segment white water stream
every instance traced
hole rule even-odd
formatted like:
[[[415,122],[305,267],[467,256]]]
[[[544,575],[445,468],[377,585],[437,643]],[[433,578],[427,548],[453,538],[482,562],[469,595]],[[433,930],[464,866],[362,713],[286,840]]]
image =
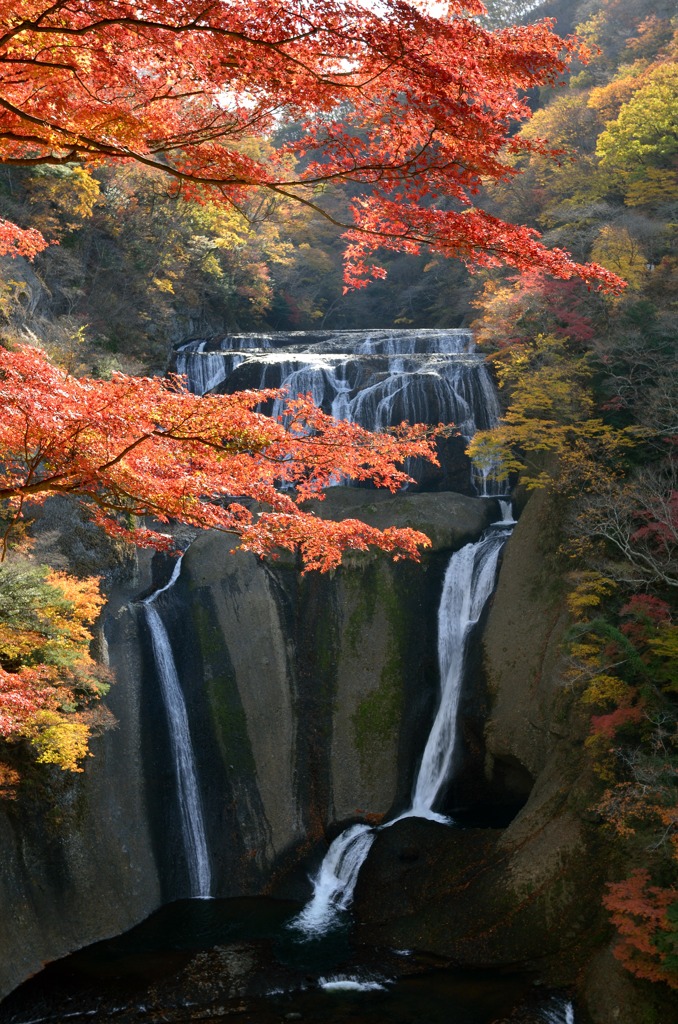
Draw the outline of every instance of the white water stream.
[[[438,655],[441,691],[438,709],[426,745],[414,787],[411,807],[397,818],[379,827],[357,824],[344,831],[332,843],[313,882],[313,897],[290,925],[308,938],[325,934],[339,923],[342,912],[350,906],[360,870],[379,831],[407,817],[419,817],[450,823],[450,819],[434,811],[436,801],[449,778],[455,755],[457,717],[468,639],[493,589],[499,555],[508,535],[505,529],[489,530],[478,542],[470,544],[453,554],[446,572],[438,616]]]
[[[186,377],[187,386],[193,393],[201,395],[211,390],[227,378],[246,358],[245,351],[270,348],[270,342],[266,335],[239,336],[225,336],[218,344],[198,339],[185,342],[176,351],[176,372]]]
[[[170,581],[143,602],[146,619],[151,636],[153,653],[168,724],[182,831],[182,836],[189,876],[192,897],[209,898],[211,889],[211,874],[202,807],[185,701],[179,680],[169,637],[160,615],[154,604],[159,595],[174,585],[181,571],[181,559],[178,559]]]
[[[554,1000],[554,1005],[543,1010],[543,1014],[544,1024],[575,1024],[574,1006],[569,1000]]]
[[[453,423],[467,441],[479,430],[491,428],[498,420],[499,408],[495,387],[483,357],[474,351],[472,333],[462,329],[329,331],[314,333],[280,333],[227,336],[218,343],[195,340],[183,344],[175,354],[177,371],[186,375],[188,388],[199,395],[233,376],[232,389],[238,389],[238,368],[243,362],[251,364],[242,380],[242,387],[283,388],[288,395],[311,394],[316,404],[336,418],[350,421],[376,432],[403,423]],[[506,489],[491,478],[491,467],[472,467],[473,486],[480,496],[498,496]],[[285,402],[282,398],[273,403],[272,416],[282,416]],[[419,470],[413,463],[408,470],[416,477]]]
[[[452,556],[446,572],[438,616],[438,659],[441,691],[438,710],[426,745],[414,789],[411,807],[405,815],[445,820],[433,810],[441,790],[449,777],[456,749],[456,723],[469,635],[477,621],[493,589],[498,558],[507,536],[504,531],[492,531],[475,543],[467,545]]]

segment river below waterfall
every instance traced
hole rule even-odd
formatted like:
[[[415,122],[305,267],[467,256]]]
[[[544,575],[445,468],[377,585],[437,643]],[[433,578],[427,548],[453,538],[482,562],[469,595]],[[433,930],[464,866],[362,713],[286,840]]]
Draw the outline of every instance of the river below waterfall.
[[[127,934],[91,946],[52,965],[17,990],[0,1008],[1,1024],[59,1024],[63,1022],[112,1021],[122,1024],[181,1024],[185,1022],[230,1019],[259,1024],[296,1020],[328,1024],[554,1024],[572,1024],[571,1004],[557,994],[545,993],[527,976],[485,971],[455,971],[405,951],[354,950],[350,947],[347,930],[335,932],[320,942],[302,942],[287,924],[300,907],[293,903],[260,897],[226,900],[186,900],[167,905]]]

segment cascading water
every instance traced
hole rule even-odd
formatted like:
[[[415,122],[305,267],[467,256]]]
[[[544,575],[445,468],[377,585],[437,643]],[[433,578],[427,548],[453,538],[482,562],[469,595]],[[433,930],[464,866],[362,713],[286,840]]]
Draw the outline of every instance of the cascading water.
[[[542,1012],[544,1024],[575,1024],[574,1006],[569,1000],[554,999],[552,1005],[545,1008]]]
[[[377,432],[405,421],[433,424],[453,422],[467,442],[478,430],[488,429],[498,421],[499,408],[494,385],[483,358],[474,352],[472,334],[467,330],[430,330],[358,331],[229,336],[218,344],[199,341],[188,342],[176,351],[176,371],[186,374],[189,389],[199,394],[220,384],[230,391],[243,387],[282,388],[291,396],[310,393],[316,403],[327,413]],[[473,467],[472,474],[474,490],[482,496],[498,496],[504,489],[491,479],[491,468]],[[273,403],[272,416],[283,413],[283,398]],[[417,478],[417,465],[408,470]]]
[[[499,555],[506,539],[504,531],[492,531],[475,544],[469,544],[453,555],[446,571],[438,617],[438,657],[441,689],[439,707],[424,752],[414,789],[411,807],[405,815],[441,819],[433,809],[442,788],[449,776],[453,764],[456,744],[456,724],[468,639],[472,628],[476,623],[493,589]]]
[[[211,390],[227,378],[237,366],[245,360],[244,351],[270,348],[270,341],[266,335],[247,336],[229,335],[215,342],[199,339],[194,339],[184,343],[175,351],[175,362],[176,372],[186,378],[188,389],[194,393],[201,395]]]
[[[144,612],[151,637],[158,678],[167,718],[172,753],[184,848],[190,881],[191,896],[208,899],[211,889],[211,874],[202,807],[186,707],[176,668],[170,641],[161,617],[154,604],[159,595],[171,588],[178,578],[181,568],[181,559],[178,559],[170,581],[143,602]]]
[[[313,897],[291,924],[306,937],[311,938],[325,934],[333,925],[342,911],[347,909],[350,905],[360,869],[377,834],[377,829],[361,824],[357,824],[347,829],[336,838],[330,846],[315,880]]]
[[[420,817],[451,823],[434,810],[435,803],[450,774],[454,759],[457,715],[468,640],[472,627],[476,624],[493,589],[499,555],[510,531],[493,528],[476,543],[469,544],[453,554],[446,572],[438,617],[438,654],[441,691],[439,705],[427,742],[414,788],[411,807],[396,819],[379,827],[359,824],[350,827],[333,841],[313,882],[313,896],[304,909],[290,924],[307,939],[328,933],[340,921],[342,912],[350,906],[359,872],[379,831],[407,817]]]
[[[499,503],[502,517],[501,520],[494,524],[496,526],[511,526],[515,525],[516,521],[513,517],[513,513],[512,502],[507,500],[501,500],[500,498]]]

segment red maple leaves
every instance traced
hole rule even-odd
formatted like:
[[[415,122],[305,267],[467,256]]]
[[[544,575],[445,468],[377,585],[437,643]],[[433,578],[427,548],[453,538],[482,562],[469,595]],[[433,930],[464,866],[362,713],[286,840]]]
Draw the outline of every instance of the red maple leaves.
[[[649,885],[649,871],[636,868],[628,879],[608,885],[608,892],[603,898],[604,905],[610,914],[620,936],[614,951],[615,955],[629,971],[639,977],[655,981],[665,981],[671,988],[678,989],[678,973],[675,968],[675,952],[678,941],[678,889]]]
[[[149,517],[161,524],[173,519],[198,527],[219,529],[237,534],[244,546],[262,555],[282,546],[300,550],[306,568],[328,569],[338,564],[342,551],[375,545],[399,557],[417,557],[419,548],[429,543],[423,534],[407,528],[380,531],[354,520],[329,523],[299,506],[311,498],[322,498],[321,491],[338,475],[396,490],[410,479],[400,466],[409,455],[436,461],[428,426],[403,426],[384,434],[373,434],[354,424],[333,421],[304,396],[288,401],[284,424],[255,411],[256,405],[275,392],[242,392],[232,395],[196,397],[185,390],[179,379],[137,378],[117,374],[109,381],[75,378],[53,366],[39,350],[27,347],[14,351],[0,349],[0,499],[9,530],[23,514],[27,502],[41,502],[53,494],[74,494],[87,504],[94,520],[110,534],[123,536],[137,544],[171,548],[171,538],[155,525],[134,522],[134,517]]]
[[[578,266],[565,252],[545,248],[534,231],[504,223],[473,206],[482,181],[510,180],[518,152],[549,150],[543,140],[517,139],[514,126],[531,115],[523,91],[557,81],[580,46],[554,35],[550,21],[491,32],[473,20],[484,8],[475,0],[438,4],[438,18],[401,0],[386,0],[378,5],[318,0],[294,6],[278,0],[238,0],[208,6],[198,0],[169,0],[161,5],[145,0],[18,0],[0,13],[0,163],[26,165],[130,159],[164,172],[188,195],[213,197],[237,205],[257,191],[291,198],[323,211],[322,187],[337,182],[351,182],[353,223],[347,223],[346,283],[355,287],[384,272],[372,260],[380,247],[415,252],[424,244],[437,253],[490,267],[504,262],[522,269],[537,266],[564,278],[575,276],[615,289],[620,279],[597,265]],[[286,120],[299,125],[292,142],[254,158],[248,140],[270,136]],[[32,255],[42,242],[5,225],[6,249]]]

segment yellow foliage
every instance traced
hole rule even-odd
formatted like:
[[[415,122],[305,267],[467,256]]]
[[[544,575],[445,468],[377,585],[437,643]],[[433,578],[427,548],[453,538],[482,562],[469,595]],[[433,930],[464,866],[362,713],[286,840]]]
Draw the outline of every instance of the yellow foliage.
[[[510,345],[496,362],[500,385],[510,391],[511,401],[507,412],[496,428],[476,433],[468,447],[468,454],[476,463],[489,469],[494,478],[505,479],[509,472],[522,471],[521,482],[529,488],[551,485],[561,490],[593,491],[618,470],[621,457],[632,443],[629,435],[608,425],[593,415],[593,400],[589,389],[590,371],[583,358],[570,355],[564,340],[550,336],[539,336],[531,345]],[[530,464],[530,455],[538,455],[535,466]]]
[[[28,628],[21,628],[7,622],[0,622],[0,664],[25,663],[36,649],[43,643],[44,637],[39,631]]]
[[[571,577],[576,584],[567,596],[567,605],[570,612],[578,621],[586,620],[590,611],[599,608],[610,594],[616,589],[617,585],[615,581],[593,570],[579,572]]]
[[[655,656],[662,659],[654,668],[658,680],[662,685],[663,689],[678,692],[678,626],[668,623],[663,623],[657,629],[657,635],[647,641],[647,645]]]
[[[213,277],[220,278],[224,278],[224,272],[219,262],[213,253],[209,253],[202,259],[201,266],[203,271]]]
[[[72,198],[71,211],[84,219],[92,216],[94,207],[100,199],[101,193],[99,182],[93,178],[84,167],[74,167],[71,182]]]
[[[592,677],[582,695],[581,699],[584,704],[603,706],[618,706],[629,700],[629,686],[616,676],[601,672]]]
[[[602,642],[589,634],[587,634],[587,641],[572,642],[569,647],[570,655],[581,662],[593,662],[602,654]]]
[[[591,256],[593,261],[599,263],[621,276],[628,284],[629,288],[636,290],[644,283],[647,273],[647,259],[636,239],[632,237],[626,228],[621,228],[611,224],[606,224],[600,230],[592,249]]]
[[[601,10],[576,26],[577,35],[583,39],[593,48],[599,47],[602,40],[603,33],[607,22],[607,12]]]
[[[174,288],[172,283],[169,279],[165,278],[153,277],[153,285],[160,291],[165,293],[174,294]]]
[[[197,204],[191,208],[191,219],[197,232],[201,232],[217,240],[219,247],[230,249],[242,246],[251,229],[245,217],[232,206],[212,203]]]
[[[645,167],[641,177],[627,176],[628,182],[625,188],[625,204],[632,207],[674,200],[678,200],[678,179],[674,170],[651,167]]]
[[[64,230],[71,231],[82,226],[82,221],[91,217],[95,206],[101,199],[100,183],[84,168],[80,167],[58,166],[60,167],[42,167],[35,171],[28,184],[31,204],[35,207],[34,225],[45,234],[58,237]]]
[[[88,754],[89,727],[84,723],[56,712],[46,710],[37,713],[30,725],[26,727],[25,734],[37,752],[37,763],[54,764],[66,771],[80,772],[84,770],[79,764]]]
[[[27,738],[36,751],[38,762],[59,765],[63,770],[79,771],[78,763],[86,755],[88,739],[93,728],[108,727],[110,715],[89,711],[90,705],[108,691],[107,671],[95,663],[89,652],[92,636],[90,627],[96,620],[104,603],[97,578],[79,579],[68,574],[18,560],[0,565],[0,665],[6,672],[18,673],[17,679],[25,685],[28,702],[37,701],[30,713],[13,730],[13,734]]]

